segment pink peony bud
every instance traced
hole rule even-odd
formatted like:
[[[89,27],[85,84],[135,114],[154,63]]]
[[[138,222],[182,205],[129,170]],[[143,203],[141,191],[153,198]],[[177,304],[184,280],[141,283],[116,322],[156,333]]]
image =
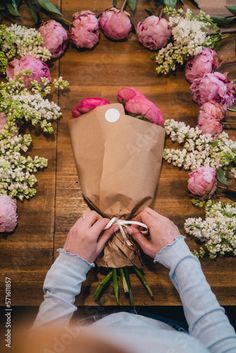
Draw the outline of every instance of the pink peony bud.
[[[31,81],[35,80],[39,82],[40,82],[42,78],[47,78],[50,82],[51,80],[51,76],[49,68],[46,63],[42,62],[41,60],[34,57],[30,55],[25,55],[27,56],[24,56],[19,59],[15,59],[9,63],[9,64],[6,71],[8,79],[9,78],[14,79],[23,71],[30,71],[30,74],[25,75],[24,80],[25,86],[28,87],[31,83]]]
[[[7,121],[7,118],[5,114],[6,113],[0,112],[0,133],[2,132],[4,128]]]
[[[136,89],[132,87],[126,87],[122,88],[118,91],[117,98],[119,102],[124,103],[138,95],[139,96],[144,96],[141,92]]]
[[[70,37],[73,43],[79,48],[86,48],[90,49],[92,48],[98,43],[99,39],[99,23],[97,18],[94,12],[87,10],[89,11],[76,12],[73,16],[73,21],[72,25],[70,29]]]
[[[198,121],[198,126],[201,131],[205,134],[209,134],[213,136],[215,136],[221,133],[223,129],[222,124],[218,121],[214,119],[208,118],[199,118]]]
[[[132,25],[130,19],[129,13],[125,12],[127,11],[122,11],[115,8],[111,8],[111,9],[106,10],[100,15],[99,19],[99,23],[101,28],[106,36],[112,39],[117,40],[122,40],[128,37],[129,34],[132,28]]]
[[[206,74],[201,78],[195,79],[191,85],[191,89],[193,96],[193,100],[200,105],[204,104],[206,102],[213,101],[218,103],[222,105],[225,110],[229,108],[234,102],[234,96],[235,90],[233,82],[228,79],[225,75],[219,72],[210,73]]]
[[[159,108],[151,101],[144,96],[140,95],[136,95],[131,99],[126,102],[125,106],[125,110],[129,113],[142,116],[149,120],[153,123],[162,126],[164,125],[164,119],[162,114]]]
[[[11,232],[14,230],[17,224],[17,205],[15,200],[14,200],[10,197],[6,195],[0,195],[0,233]]]
[[[43,44],[51,53],[53,58],[57,58],[63,54],[66,48],[68,40],[68,37],[67,32],[62,25],[58,22],[54,20],[50,20],[45,22],[40,26],[38,30],[42,36],[43,38]]]
[[[83,99],[78,103],[80,104],[75,105],[72,110],[72,116],[76,118],[77,116],[78,118],[81,114],[86,113],[95,108],[99,106],[110,104],[110,101],[107,100],[102,98],[97,98],[87,98]]]
[[[145,47],[151,50],[155,50],[160,49],[166,45],[171,35],[171,30],[169,26],[169,24],[167,20],[163,18],[160,19],[159,17],[153,15],[148,17],[145,20],[138,23],[137,26],[136,30],[139,42]]]
[[[216,174],[216,170],[214,169],[215,168],[202,166],[203,167],[198,167],[197,169],[190,173],[189,172],[188,188],[191,193],[197,196],[210,196],[215,192],[217,184]]]
[[[214,50],[208,48],[204,48],[200,53],[193,58],[188,61],[185,68],[185,74],[186,78],[189,82],[193,82],[194,79],[203,77],[205,74],[210,73],[219,65],[219,60],[217,54]]]

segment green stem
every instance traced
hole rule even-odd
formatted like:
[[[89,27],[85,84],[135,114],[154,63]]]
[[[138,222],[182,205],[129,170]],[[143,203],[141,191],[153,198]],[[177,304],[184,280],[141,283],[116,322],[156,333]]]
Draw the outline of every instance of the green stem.
[[[236,112],[236,109],[228,108],[227,110],[232,112]],[[234,79],[233,82],[235,81]]]
[[[123,289],[126,295],[128,292],[128,285],[125,277],[123,268],[121,268],[119,269],[121,277],[121,278]]]
[[[114,293],[116,300],[117,304],[119,304],[119,290],[118,281],[117,270],[115,267],[113,270],[112,268],[112,272],[113,286]]]
[[[140,281],[143,285],[149,294],[152,299],[154,298],[152,291],[147,282],[144,276],[141,271],[137,268],[135,267],[134,269],[136,274]]]
[[[124,11],[124,9],[126,5],[127,0],[124,0],[123,5],[122,3],[121,11]]]
[[[132,291],[132,289],[129,276],[129,272],[127,267],[124,268],[124,273],[125,277],[128,287],[129,300],[131,305],[134,305],[134,299]]]
[[[98,301],[103,291],[109,283],[112,277],[113,273],[113,271],[110,271],[104,279],[99,283],[97,287],[94,295],[95,301]]]

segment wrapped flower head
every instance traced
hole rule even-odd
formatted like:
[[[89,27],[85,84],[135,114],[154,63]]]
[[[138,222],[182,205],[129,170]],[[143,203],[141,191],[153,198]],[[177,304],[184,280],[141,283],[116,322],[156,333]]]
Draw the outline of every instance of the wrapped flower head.
[[[217,184],[216,174],[216,170],[214,169],[215,168],[202,166],[193,171],[193,172],[189,173],[188,188],[190,192],[194,195],[202,197],[205,196],[210,196],[215,192]]]
[[[122,40],[128,37],[129,34],[132,28],[132,25],[130,19],[129,13],[126,12],[115,8],[111,8],[111,9],[106,10],[100,15],[99,22],[101,28],[106,36],[112,39],[117,40]]]
[[[63,54],[66,48],[68,40],[68,37],[67,32],[62,25],[58,22],[54,20],[50,20],[45,22],[40,26],[38,30],[43,38],[43,44],[51,53],[53,58],[57,58]]]
[[[137,95],[131,99],[126,102],[125,106],[125,110],[129,113],[139,116],[141,115],[142,116],[153,123],[162,126],[164,125],[164,119],[162,114],[159,108],[151,101],[144,96],[142,95]]]
[[[90,49],[92,48],[98,43],[99,39],[99,23],[97,18],[94,12],[87,10],[89,11],[76,12],[73,16],[73,21],[72,25],[70,29],[70,37],[72,41],[77,47],[78,48],[85,48]]]
[[[122,88],[118,91],[117,96],[118,101],[122,103],[126,103],[129,100],[135,97],[136,96],[145,96],[142,93],[135,88],[133,87],[126,87]]]
[[[155,50],[160,49],[166,45],[171,35],[171,29],[170,29],[168,21],[166,19],[157,17],[153,15],[148,17],[145,20],[138,23],[136,30],[139,42],[145,47],[151,50]]]
[[[14,230],[17,224],[17,205],[15,200],[14,200],[10,197],[6,195],[0,195],[0,233],[11,232]]]
[[[110,104],[110,101],[107,101],[109,100],[97,97],[95,98],[87,98],[83,99],[78,103],[80,104],[75,105],[72,110],[72,117],[74,117],[75,118],[80,116],[81,114],[89,112],[91,110],[96,108],[96,107],[105,105]]]
[[[33,80],[40,82],[42,78],[47,78],[50,82],[51,80],[51,76],[49,68],[46,63],[42,62],[41,60],[34,57],[30,55],[25,55],[19,59],[15,59],[10,62],[8,66],[6,71],[8,79],[9,78],[14,79],[23,71],[29,71],[29,74],[25,75],[24,80],[25,86],[29,86]]]
[[[5,126],[7,121],[7,118],[5,114],[6,113],[0,112],[0,133],[2,132]]]
[[[213,101],[218,103],[222,105],[226,111],[234,102],[234,96],[235,90],[233,82],[228,79],[225,75],[219,72],[210,73],[206,74],[201,78],[195,79],[191,85],[191,89],[193,96],[193,100],[200,105],[204,104],[206,102]]]
[[[219,60],[217,54],[214,50],[208,48],[204,48],[202,51],[193,58],[188,61],[185,68],[185,74],[186,78],[189,82],[193,82],[194,79],[203,77],[205,74],[210,73],[215,69],[216,69],[219,64]]]

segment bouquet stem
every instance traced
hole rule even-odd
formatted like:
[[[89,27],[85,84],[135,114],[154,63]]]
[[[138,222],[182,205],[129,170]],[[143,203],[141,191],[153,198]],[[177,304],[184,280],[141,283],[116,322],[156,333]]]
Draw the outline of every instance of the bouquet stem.
[[[128,297],[130,305],[134,305],[134,299],[131,282],[130,281],[130,267],[125,267],[123,268],[112,268],[102,281],[100,281],[95,291],[94,300],[98,302],[107,286],[112,282],[113,291],[117,304],[119,304],[119,279],[124,292]],[[134,272],[152,299],[154,298],[152,291],[147,282],[144,275],[141,270],[134,266]]]

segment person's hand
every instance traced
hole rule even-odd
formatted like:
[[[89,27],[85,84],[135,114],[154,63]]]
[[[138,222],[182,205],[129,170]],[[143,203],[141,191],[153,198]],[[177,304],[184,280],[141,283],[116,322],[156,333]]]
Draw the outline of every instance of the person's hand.
[[[106,243],[114,232],[114,226],[109,229],[105,231],[103,230],[109,221],[109,219],[103,218],[97,213],[94,211],[88,211],[80,218],[77,221],[72,227],[68,233],[66,241],[64,245],[64,250],[80,256],[90,262],[94,262],[97,257],[102,251]]]
[[[142,234],[140,232],[136,226],[128,227],[127,231],[136,241],[140,246],[145,254],[153,258],[161,249],[169,244],[171,244],[180,233],[176,225],[169,219],[159,214],[153,210],[149,208],[145,208],[135,219],[136,220],[145,223],[149,229],[150,237]]]

